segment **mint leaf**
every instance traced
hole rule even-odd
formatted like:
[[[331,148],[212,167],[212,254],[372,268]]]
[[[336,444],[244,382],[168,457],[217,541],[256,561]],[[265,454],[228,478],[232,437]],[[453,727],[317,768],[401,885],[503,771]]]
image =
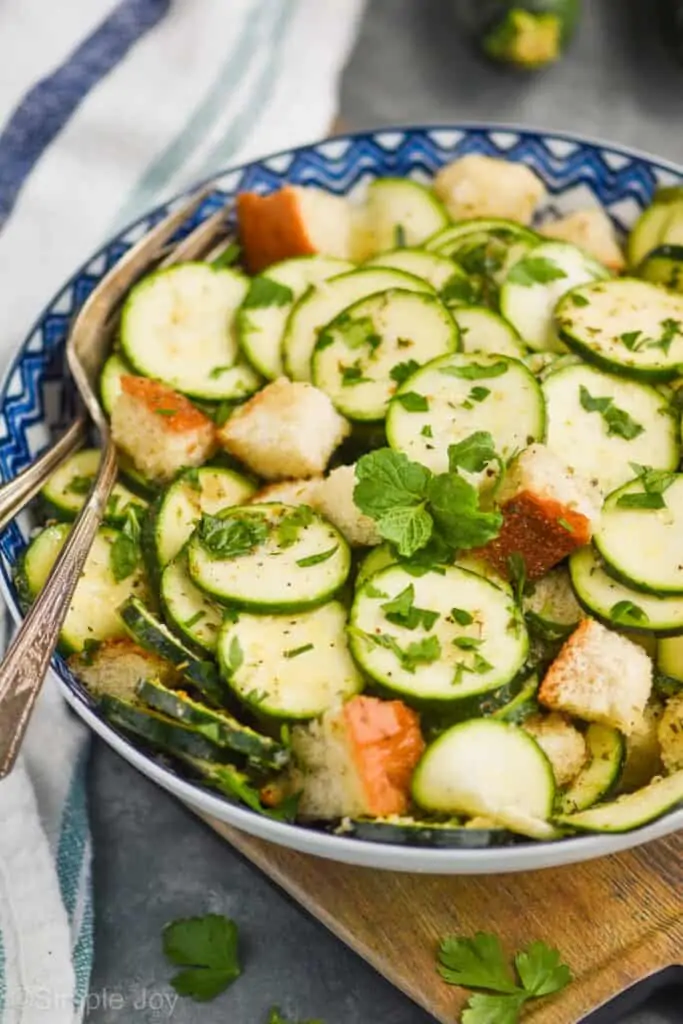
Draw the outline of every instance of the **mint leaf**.
[[[362,375],[363,371],[359,364],[361,360],[357,360],[352,366],[341,366],[342,376],[342,387],[347,387],[355,385],[366,382],[370,379]]]
[[[73,477],[64,489],[65,493],[70,493],[78,495],[84,495],[88,494],[92,487],[95,477],[94,475],[86,475],[78,476]]]
[[[665,508],[666,504],[665,500],[660,493],[635,492],[623,494],[616,500],[616,506],[620,508],[654,510]]]
[[[267,521],[262,514],[240,515],[234,513],[224,516],[203,515],[197,528],[197,534],[200,544],[212,557],[224,559],[233,558],[248,554],[256,547],[265,541],[269,533]]]
[[[586,387],[582,384],[579,389],[580,403],[583,409],[589,412],[596,412],[601,415],[606,426],[608,436],[619,436],[629,441],[644,432],[643,426],[635,421],[627,412],[614,405],[612,397],[597,397],[591,396]]]
[[[638,330],[633,330],[635,331],[625,332],[618,336],[621,341],[629,351],[635,351],[640,347],[639,340],[642,336],[642,331]]]
[[[413,359],[408,360],[397,364],[390,370],[389,377],[398,384],[402,384],[420,368],[420,364]]]
[[[294,294],[292,289],[266,276],[258,276],[252,279],[251,284],[241,307],[242,309],[276,307],[282,307],[294,301]]]
[[[334,322],[329,332],[323,332],[327,334],[336,335],[341,338],[348,348],[356,349],[366,344],[373,352],[381,342],[381,337],[376,331],[373,320],[369,316],[354,318],[347,314],[341,314]]]
[[[424,504],[413,506],[405,506],[391,509],[376,519],[377,529],[381,536],[395,545],[400,556],[409,558],[427,543],[433,531],[433,521],[431,515],[425,510]]]
[[[429,404],[428,399],[424,396],[415,392],[405,392],[394,396],[393,401],[399,403],[407,412],[424,412],[429,410]]]
[[[516,993],[518,989],[507,963],[500,940],[494,935],[478,931],[472,939],[453,936],[449,936],[442,940],[439,949],[439,972],[442,978],[450,984],[471,988],[484,989],[500,993]]]
[[[315,518],[315,514],[309,505],[301,505],[286,514],[276,526],[276,539],[279,547],[285,549],[296,543],[302,530],[311,524]]]
[[[477,431],[461,441],[448,447],[449,468],[452,473],[460,469],[475,473],[483,471],[492,460],[498,464],[502,472],[505,468],[502,460],[496,453],[492,436],[488,431]]]
[[[491,393],[490,389],[482,386],[475,386],[469,391],[468,399],[480,403],[486,399]]]
[[[515,264],[507,275],[507,281],[513,283],[527,287],[537,284],[544,284],[566,278],[567,274],[551,259],[531,255],[522,259]]]
[[[586,297],[579,293],[572,293],[569,297],[574,305],[578,307],[584,307],[589,305],[589,300],[585,298]]]
[[[521,1010],[528,997],[522,992],[506,995],[497,995],[478,993],[471,997],[461,1017],[462,1024],[516,1024],[520,1019]]]
[[[140,551],[138,543],[124,533],[118,533],[110,548],[109,566],[114,580],[118,583],[130,576],[137,568],[140,558]]]
[[[418,504],[423,501],[431,474],[427,468],[417,463],[412,462],[403,454],[384,447],[361,457],[356,466],[357,483],[354,490],[354,501],[360,511],[374,518],[398,506]]]
[[[440,368],[439,372],[444,375],[467,380],[473,380],[493,378],[500,376],[508,372],[508,363],[500,359],[499,361],[489,364],[472,363],[459,366],[455,365],[451,365]]]
[[[470,612],[455,607],[450,610],[450,615],[454,622],[464,626],[472,624],[474,620]]]
[[[446,282],[442,287],[439,294],[440,300],[446,304],[463,304],[471,302],[474,297],[472,285],[468,277],[464,274],[455,272]]]
[[[328,560],[337,552],[339,545],[337,544],[332,547],[322,552],[305,557],[296,561],[296,565],[303,568],[315,566]]]
[[[649,621],[649,618],[642,608],[628,600],[623,600],[614,604],[610,610],[610,618],[615,621],[627,625],[635,623],[645,623]]]
[[[540,997],[550,995],[564,988],[573,980],[570,968],[562,962],[558,950],[548,947],[544,942],[533,942],[515,956],[515,964],[521,981],[527,994],[532,997]]]
[[[403,653],[402,662],[405,669],[410,672],[414,672],[416,666],[420,664],[430,664],[438,660],[441,655],[441,646],[437,636],[430,636],[419,641],[410,643]]]
[[[179,995],[188,996],[198,1001],[207,1001],[216,997],[238,978],[241,973],[238,952],[238,936],[237,927],[233,921],[221,915],[210,914],[203,917],[181,919],[170,923],[164,929],[162,937],[164,954],[173,964],[185,968],[171,979],[171,984]]]
[[[526,563],[520,552],[513,552],[507,559],[508,574],[513,590],[517,604],[521,606],[526,590],[527,582]]]
[[[479,507],[479,495],[474,487],[456,474],[450,473],[434,477],[430,482],[428,493],[429,507],[437,531],[447,543],[456,549],[466,549],[483,546],[498,535],[502,524],[502,515],[497,512],[482,512]]]
[[[431,610],[418,608],[414,604],[415,593],[413,584],[409,584],[405,589],[394,598],[380,606],[387,620],[393,624],[412,630],[420,626],[429,631],[439,617],[439,613]]]

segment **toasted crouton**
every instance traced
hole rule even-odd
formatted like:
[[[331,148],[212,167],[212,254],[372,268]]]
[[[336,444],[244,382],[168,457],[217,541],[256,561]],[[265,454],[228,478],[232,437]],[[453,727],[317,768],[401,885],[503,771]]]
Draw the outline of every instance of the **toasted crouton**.
[[[522,728],[534,738],[546,755],[551,764],[557,785],[564,786],[571,782],[585,765],[588,755],[586,740],[583,735],[564,715],[556,713],[545,715],[535,715],[525,720]]]
[[[588,721],[600,722],[614,727],[629,736],[639,727],[652,687],[652,662],[640,647],[606,628],[593,619],[585,618],[564,644],[558,656],[549,668],[538,692],[539,702],[551,710],[562,711]]]
[[[323,479],[317,477],[307,480],[285,480],[281,482],[270,484],[262,488],[253,495],[249,502],[258,504],[272,502],[295,506],[306,504],[314,506],[318,489]]]
[[[625,258],[617,240],[615,229],[609,217],[601,207],[595,207],[575,212],[554,221],[547,222],[540,227],[539,233],[549,238],[567,242],[576,245],[615,272],[621,272],[625,266]]]
[[[257,274],[272,264],[291,257],[317,253],[333,257],[348,259],[351,253],[351,218],[350,207],[346,199],[324,190],[309,186],[288,185],[267,196],[246,192],[238,195],[237,204],[239,233],[249,271]]]
[[[499,217],[525,224],[530,224],[535,208],[547,193],[544,184],[532,170],[523,164],[471,153],[447,165],[440,170],[434,179],[434,190],[444,203],[453,220]]]
[[[668,700],[658,727],[658,737],[661,748],[662,760],[668,774],[683,769],[683,693]]]
[[[599,513],[597,493],[571,471],[543,444],[533,444],[514,459],[505,476],[498,499],[503,522],[499,535],[480,551],[502,573],[508,572],[510,555],[519,554],[524,559],[528,580],[539,579],[574,550],[590,542],[593,526]]]
[[[373,520],[359,511],[353,500],[353,494],[356,483],[355,465],[337,467],[319,485],[313,501],[314,506],[339,529],[352,546],[374,546],[380,544],[382,540]]]
[[[405,814],[408,809],[411,776],[424,748],[418,715],[400,701],[385,701],[373,697],[357,696],[338,709],[331,710],[311,725],[295,727],[292,734],[292,745],[299,768],[295,770],[294,786],[302,791],[299,809],[301,816],[311,819],[331,819],[348,816]]]
[[[218,432],[219,443],[258,475],[268,480],[275,480],[312,477],[323,473],[333,452],[350,431],[350,425],[336,410],[326,394],[309,383],[293,382],[283,377],[271,383],[240,407]]]
[[[69,667],[93,696],[99,697],[107,695],[126,700],[134,700],[136,687],[140,680],[156,678],[165,684],[174,683],[178,678],[175,668],[162,658],[141,648],[127,637],[102,641],[93,652],[73,654],[68,660]]]
[[[570,575],[565,567],[557,567],[536,581],[531,592],[524,599],[524,612],[531,612],[548,622],[556,623],[565,626],[576,626],[584,614],[578,603],[571,585]]]
[[[148,479],[161,483],[169,481],[181,468],[201,466],[214,452],[216,447],[215,426],[211,420],[197,409],[187,398],[165,385],[146,378],[126,375],[121,377],[121,391],[113,406],[111,418],[112,436],[117,446],[129,456],[138,470]]]
[[[662,703],[655,699],[651,699],[646,708],[642,718],[626,741],[626,754],[618,789],[622,792],[634,791],[646,785],[656,776],[660,775],[663,769],[658,732],[658,728],[664,709]]]

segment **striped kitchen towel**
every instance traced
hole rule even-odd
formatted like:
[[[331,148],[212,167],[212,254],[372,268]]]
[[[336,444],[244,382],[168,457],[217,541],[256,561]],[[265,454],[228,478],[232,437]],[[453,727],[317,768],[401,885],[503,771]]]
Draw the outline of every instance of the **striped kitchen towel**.
[[[0,277],[3,307],[0,359],[4,364],[42,307],[69,274],[112,232],[153,203],[219,168],[326,135],[335,114],[338,79],[354,37],[364,0],[70,0],[66,3],[24,0],[19,4],[0,4]],[[68,1024],[83,1017],[92,957],[92,911],[90,893],[90,846],[84,785],[87,750],[85,731],[63,705],[54,683],[49,680],[40,699],[17,769],[0,786],[0,1024]]]

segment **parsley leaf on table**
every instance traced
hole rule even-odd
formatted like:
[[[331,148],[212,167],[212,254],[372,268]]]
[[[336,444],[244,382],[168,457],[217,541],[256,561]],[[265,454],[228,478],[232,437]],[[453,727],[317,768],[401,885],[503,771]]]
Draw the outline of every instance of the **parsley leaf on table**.
[[[525,993],[502,995],[477,993],[471,997],[461,1017],[462,1024],[517,1024],[522,1006],[526,1000]]]
[[[566,987],[572,980],[571,972],[568,966],[561,961],[559,952],[537,940],[515,955],[515,965],[521,981],[525,990],[529,996],[538,997],[552,994]]]
[[[238,935],[236,923],[221,915],[209,914],[202,917],[180,919],[165,926],[163,933],[163,950],[165,955],[173,964],[182,968],[170,981],[177,994],[206,1002],[216,997],[237,979],[241,973],[238,952]]]
[[[480,932],[470,939],[453,936],[446,937],[442,942],[439,951],[439,972],[447,983],[471,988],[486,989],[504,993],[515,993],[518,988],[507,964],[502,946],[499,939],[491,934]]]

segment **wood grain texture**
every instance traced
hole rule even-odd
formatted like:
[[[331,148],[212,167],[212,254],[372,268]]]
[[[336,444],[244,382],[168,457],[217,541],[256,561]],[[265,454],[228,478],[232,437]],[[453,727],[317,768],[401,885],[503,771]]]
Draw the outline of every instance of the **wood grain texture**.
[[[449,932],[470,935],[479,930],[493,931],[501,937],[510,953],[537,938],[557,946],[572,968],[576,981],[557,997],[537,1003],[525,1016],[533,1024],[573,1024],[620,992],[666,966],[683,963],[683,832],[634,851],[588,863],[531,873],[475,877],[409,875],[355,867],[315,858],[269,844],[207,818],[208,824],[395,985],[443,1024],[456,1024],[468,994],[441,982],[435,972],[435,951],[438,940]]]

